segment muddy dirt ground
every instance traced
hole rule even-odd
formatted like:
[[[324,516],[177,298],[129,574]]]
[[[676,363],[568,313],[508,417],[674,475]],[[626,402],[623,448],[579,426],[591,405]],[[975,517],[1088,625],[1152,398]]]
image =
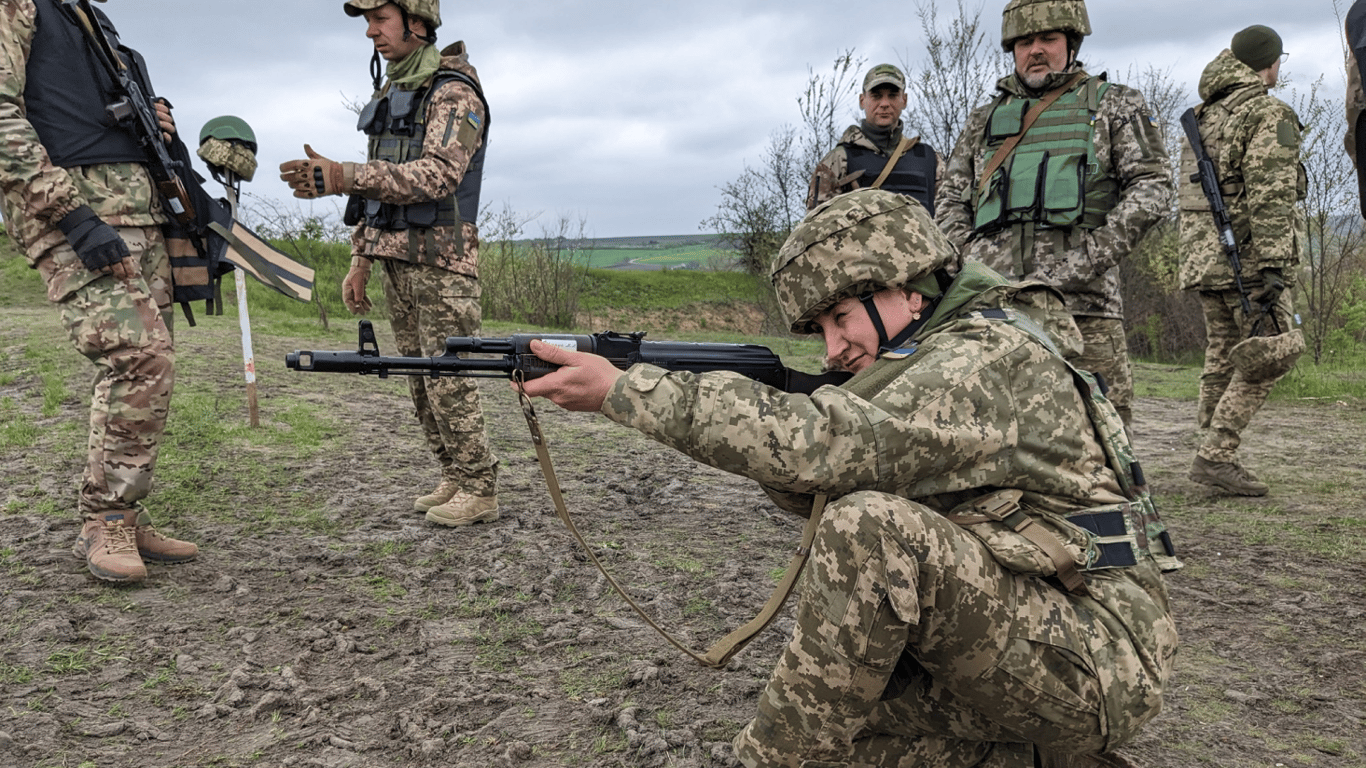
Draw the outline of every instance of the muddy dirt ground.
[[[69,550],[79,528],[73,509],[86,404],[78,385],[45,417],[40,373],[25,366],[25,350],[36,344],[64,345],[48,308],[6,310],[18,321],[0,335],[5,361],[0,416],[40,427],[32,443],[0,448],[0,763],[7,766],[646,766],[735,766],[728,741],[748,718],[791,624],[791,607],[724,671],[702,668],[659,639],[610,589],[554,515],[519,409],[503,381],[483,383],[490,433],[502,461],[501,520],[467,529],[434,528],[408,509],[436,478],[410,414],[403,382],[285,372],[285,351],[349,347],[306,338],[258,337],[262,427],[211,451],[186,440],[163,456],[163,467],[203,464],[204,504],[157,502],[185,498],[185,474],[163,481],[148,502],[169,533],[199,542],[201,559],[176,568],[154,567],[145,584],[116,588],[95,581]],[[1144,396],[1136,406],[1138,449],[1188,567],[1169,581],[1184,640],[1178,670],[1164,711],[1125,752],[1147,766],[1366,766],[1366,569],[1359,540],[1366,532],[1366,409],[1360,402],[1272,404],[1247,435],[1248,461],[1274,488],[1265,499],[1231,499],[1211,494],[1185,477],[1193,449],[1193,402]],[[595,550],[646,609],[698,648],[751,617],[766,598],[801,529],[748,482],[701,466],[596,416],[566,413],[543,401],[538,408],[568,503]],[[182,389],[221,393],[209,402],[223,421],[244,422],[234,328],[216,319],[181,335]],[[298,412],[315,414],[324,425],[313,452],[290,449]],[[173,409],[171,430],[190,430]]]

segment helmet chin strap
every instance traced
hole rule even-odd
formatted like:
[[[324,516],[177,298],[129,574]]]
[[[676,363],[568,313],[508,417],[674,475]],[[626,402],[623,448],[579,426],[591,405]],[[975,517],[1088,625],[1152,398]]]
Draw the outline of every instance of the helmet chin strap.
[[[939,300],[938,298],[930,299],[921,294],[922,306],[917,310],[918,316],[893,338],[889,338],[883,321],[873,299],[874,293],[868,292],[858,297],[865,309],[878,334],[879,340],[878,347],[880,352],[888,352],[900,349],[930,318]]]

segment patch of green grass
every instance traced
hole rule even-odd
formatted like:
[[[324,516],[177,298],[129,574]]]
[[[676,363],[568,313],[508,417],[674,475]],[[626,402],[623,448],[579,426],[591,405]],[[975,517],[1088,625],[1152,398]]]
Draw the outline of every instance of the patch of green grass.
[[[0,683],[7,685],[12,685],[28,683],[33,679],[34,673],[32,669],[24,667],[7,664],[0,664]]]
[[[558,677],[559,686],[566,696],[575,700],[582,700],[596,698],[617,690],[624,686],[626,674],[624,669],[611,668],[595,671],[577,667],[561,670]]]
[[[46,661],[46,670],[56,675],[79,674],[88,673],[93,665],[86,648],[73,648],[55,651],[49,655]]]

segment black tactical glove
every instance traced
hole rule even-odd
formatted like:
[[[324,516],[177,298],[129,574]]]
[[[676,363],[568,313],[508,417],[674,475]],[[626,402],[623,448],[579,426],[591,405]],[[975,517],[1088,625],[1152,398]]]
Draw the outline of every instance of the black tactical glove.
[[[68,214],[58,222],[57,226],[87,269],[99,273],[108,272],[112,267],[131,255],[128,248],[115,229],[98,218],[90,207],[83,205]]]
[[[1266,306],[1275,304],[1286,287],[1280,268],[1268,267],[1259,271],[1264,286],[1250,297],[1251,302]]]

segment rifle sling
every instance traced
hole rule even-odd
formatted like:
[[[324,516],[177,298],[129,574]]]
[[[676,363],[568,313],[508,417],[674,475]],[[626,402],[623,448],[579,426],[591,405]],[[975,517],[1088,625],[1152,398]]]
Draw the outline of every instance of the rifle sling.
[[[902,136],[897,147],[890,156],[888,160],[880,174],[870,187],[873,189],[880,189],[882,185],[890,174],[896,164],[903,155],[919,143],[919,137],[909,138]]]
[[[827,498],[824,494],[817,496],[803,531],[801,544],[790,561],[782,579],[766,603],[754,619],[725,636],[704,653],[698,653],[682,644],[652,619],[629,595],[602,564],[571,519],[556,479],[547,445],[531,403],[521,386],[523,382],[519,374],[513,373],[523,410],[542,471],[558,516],[611,586],[640,617],[669,643],[704,666],[721,668],[773,620],[791,592],[809,554]]]
[[[987,164],[978,182],[978,194],[984,189],[991,176],[1009,157],[1028,131],[1043,112],[1068,91],[1086,77],[1085,71],[1078,71],[1061,85],[1044,95],[1024,116],[1020,131],[1006,139]]]

